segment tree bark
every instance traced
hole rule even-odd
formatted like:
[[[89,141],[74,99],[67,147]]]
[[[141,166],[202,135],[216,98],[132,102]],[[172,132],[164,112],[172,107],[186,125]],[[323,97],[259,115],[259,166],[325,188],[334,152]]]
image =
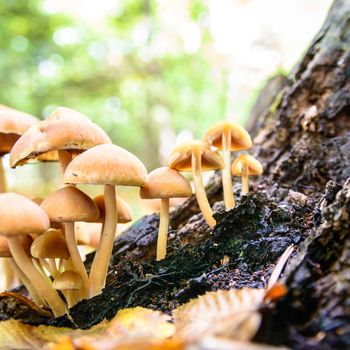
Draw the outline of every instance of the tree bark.
[[[102,294],[90,300],[80,302],[70,311],[74,321],[82,328],[89,327],[105,318],[112,318],[119,309],[139,305],[167,311],[209,290],[264,286],[278,258],[291,243],[298,247],[289,263],[283,278],[288,289],[287,296],[268,309],[262,310],[264,322],[255,340],[270,343],[288,345],[296,349],[345,349],[350,347],[349,307],[350,287],[349,271],[350,263],[349,225],[350,205],[350,153],[350,1],[336,0],[324,24],[300,62],[275,96],[271,105],[260,111],[250,129],[255,138],[252,152],[264,165],[264,175],[258,180],[252,180],[253,192],[242,197],[239,181],[235,181],[234,189],[238,206],[228,212],[223,211],[221,174],[216,173],[207,188],[207,195],[216,215],[217,225],[212,231],[201,216],[194,196],[171,212],[168,255],[163,261],[155,262],[155,250],[159,219],[156,214],[144,217],[123,234],[115,243],[106,286]],[[68,325],[70,321],[65,318],[46,320],[53,325]],[[3,299],[0,303],[0,311],[6,310],[6,303]],[[224,265],[220,262],[225,256],[229,263]],[[91,256],[86,263],[91,264]]]

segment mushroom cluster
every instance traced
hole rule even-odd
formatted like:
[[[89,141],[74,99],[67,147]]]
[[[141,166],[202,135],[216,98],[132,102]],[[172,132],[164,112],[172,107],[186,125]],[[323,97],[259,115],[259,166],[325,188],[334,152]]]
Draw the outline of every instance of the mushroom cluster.
[[[262,165],[250,155],[242,154],[231,164],[231,152],[248,149],[253,145],[249,134],[241,127],[232,123],[222,122],[209,129],[203,141],[195,140],[176,147],[170,154],[167,167],[158,168],[148,174],[144,165],[137,157],[124,148],[113,144],[107,134],[87,117],[73,110],[63,107],[56,108],[47,119],[40,121],[34,117],[5,106],[0,105],[0,156],[10,152],[10,166],[14,168],[34,160],[45,162],[59,161],[62,186],[47,197],[30,199],[15,193],[7,192],[5,176],[0,157],[0,254],[24,285],[35,303],[49,307],[56,317],[67,313],[70,308],[80,301],[100,294],[105,286],[107,272],[118,223],[130,222],[132,218],[130,207],[124,200],[116,195],[116,186],[140,186],[140,197],[144,199],[160,199],[160,217],[156,261],[166,258],[167,239],[169,226],[169,199],[174,198],[186,198],[192,195],[191,183],[179,172],[191,172],[196,196],[201,213],[211,228],[216,224],[203,184],[201,172],[222,169],[224,200],[227,211],[235,206],[232,188],[232,175],[242,177],[243,193],[248,193],[248,176],[262,174]],[[85,267],[78,246],[85,244],[94,246],[96,250],[89,273]],[[82,184],[103,185],[103,193],[93,199],[75,186]],[[100,233],[96,236],[86,225],[99,225]]]

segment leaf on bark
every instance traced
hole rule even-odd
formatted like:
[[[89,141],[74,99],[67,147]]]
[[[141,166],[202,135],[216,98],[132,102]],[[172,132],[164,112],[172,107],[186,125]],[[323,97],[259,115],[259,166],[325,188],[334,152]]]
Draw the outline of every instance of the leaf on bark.
[[[244,341],[251,340],[259,328],[261,321],[261,315],[258,311],[263,302],[266,291],[265,289],[260,289],[245,288],[238,290],[234,289],[226,291],[222,290],[214,292],[209,292],[181,306],[173,312],[176,329],[175,335],[186,340],[194,340],[206,335],[219,336]]]

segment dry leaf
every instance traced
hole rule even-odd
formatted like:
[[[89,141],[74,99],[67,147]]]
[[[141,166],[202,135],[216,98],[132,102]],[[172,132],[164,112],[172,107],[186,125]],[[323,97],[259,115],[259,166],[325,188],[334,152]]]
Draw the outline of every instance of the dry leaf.
[[[73,336],[69,339],[64,339],[51,349],[58,350],[69,350],[73,349],[86,350],[101,349],[105,350],[120,349],[128,350],[129,349],[152,350],[162,349],[167,350],[183,350],[183,342],[175,339],[166,339],[173,335],[175,330],[174,325],[170,323],[171,317],[156,311],[139,307],[119,311],[113,320],[109,323],[108,327],[102,336],[97,337],[85,336],[79,337]]]
[[[119,336],[131,338],[149,337],[155,339],[166,339],[173,335],[175,330],[174,325],[170,323],[171,317],[160,312],[140,307],[139,307],[120,310],[114,319],[110,323],[106,332],[106,335],[111,336]]]
[[[173,312],[174,320],[176,327],[176,331],[175,335],[184,339],[190,340],[198,339],[204,335],[215,335],[240,340],[249,340],[254,336],[260,325],[261,320],[261,316],[258,311],[263,301],[265,293],[265,289],[258,289],[244,288],[239,290],[234,289],[227,291],[220,290],[216,292],[209,292],[188,303],[181,306]]]
[[[13,349],[11,350],[19,349],[23,350],[28,349],[42,348],[50,342],[57,342],[64,336],[75,334],[77,335],[88,334],[94,334],[99,335],[105,330],[106,326],[105,322],[98,325],[88,330],[76,330],[69,328],[63,328],[40,325],[42,326],[34,326],[22,323],[16,320],[0,321],[0,349]]]

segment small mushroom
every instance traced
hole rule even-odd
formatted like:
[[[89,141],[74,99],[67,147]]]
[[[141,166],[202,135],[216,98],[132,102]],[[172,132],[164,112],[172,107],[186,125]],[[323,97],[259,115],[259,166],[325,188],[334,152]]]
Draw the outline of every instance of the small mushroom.
[[[109,262],[113,247],[117,223],[117,214],[115,185],[136,186],[144,186],[147,180],[147,170],[141,161],[134,155],[125,149],[116,145],[108,144],[102,144],[94,147],[76,157],[68,166],[64,175],[64,182],[70,184],[103,184],[106,214],[99,246],[95,254],[90,273],[90,297],[100,294],[105,285],[105,281]]]
[[[261,175],[263,171],[262,164],[258,160],[251,156],[247,154],[242,154],[236,158],[232,165],[231,171],[234,176],[242,176],[242,193],[246,195],[249,191],[249,183],[248,176],[254,176]]]
[[[46,301],[51,308],[56,317],[62,316],[67,312],[65,304],[61,299],[48,280],[38,272],[23,248],[19,239],[19,236],[28,234],[29,232],[39,234],[48,230],[50,222],[48,217],[44,210],[36,204],[23,196],[13,193],[0,194],[0,234],[7,238],[9,247],[13,258],[19,267],[32,283],[40,297]]]
[[[25,131],[33,125],[37,123],[39,120],[33,116],[23,112],[2,105],[0,109],[0,193],[8,192],[7,191],[6,179],[3,166],[2,156],[10,152],[12,148],[15,143]]]
[[[36,238],[35,239],[30,247],[31,254],[34,258],[41,259],[49,259],[48,266],[50,273],[53,277],[57,276],[58,272],[56,264],[55,259],[69,259],[70,255],[66,242],[63,236],[61,231],[57,229],[50,229]]]
[[[75,269],[81,276],[83,283],[83,289],[82,298],[88,298],[89,292],[89,283],[88,276],[77,247],[74,229],[74,222],[79,221],[95,222],[99,216],[99,212],[97,207],[93,200],[86,194],[75,187],[71,186],[67,186],[56,191],[46,198],[41,204],[41,206],[45,211],[49,217],[51,222],[64,223],[64,227],[65,237],[69,252]]]
[[[118,223],[127,223],[131,221],[132,221],[132,212],[130,207],[126,201],[119,196],[116,196],[116,203],[117,209]],[[97,222],[102,223],[105,221],[105,217],[106,213],[104,196],[105,195],[101,194],[97,196],[93,198],[93,199],[99,210],[100,214],[99,218]]]
[[[81,277],[77,272],[70,270],[66,270],[60,274],[54,279],[53,286],[56,290],[59,290],[63,292],[67,302],[69,308],[73,307],[79,300],[73,293],[80,291],[83,285]]]
[[[210,145],[202,141],[193,140],[176,147],[172,152],[169,157],[168,163],[169,167],[179,171],[183,171],[188,172],[192,171],[197,201],[203,216],[210,227],[214,227],[216,223],[204,189],[202,178],[202,172],[212,170],[222,169],[224,165],[222,158],[218,152],[211,149]]]
[[[156,257],[157,261],[164,259],[166,255],[167,238],[168,234],[169,218],[169,198],[190,197],[192,193],[191,185],[187,179],[175,170],[167,167],[161,167],[152,171],[149,175],[147,184],[140,189],[140,195],[142,199],[154,199],[158,198],[161,199],[160,217]]]
[[[224,121],[216,124],[207,131],[205,135],[205,141],[222,150],[224,162],[224,167],[222,171],[222,179],[224,198],[225,206],[226,210],[233,208],[235,204],[232,188],[231,161],[231,151],[237,151],[249,149],[252,145],[252,141],[250,135],[243,127],[228,121]]]

